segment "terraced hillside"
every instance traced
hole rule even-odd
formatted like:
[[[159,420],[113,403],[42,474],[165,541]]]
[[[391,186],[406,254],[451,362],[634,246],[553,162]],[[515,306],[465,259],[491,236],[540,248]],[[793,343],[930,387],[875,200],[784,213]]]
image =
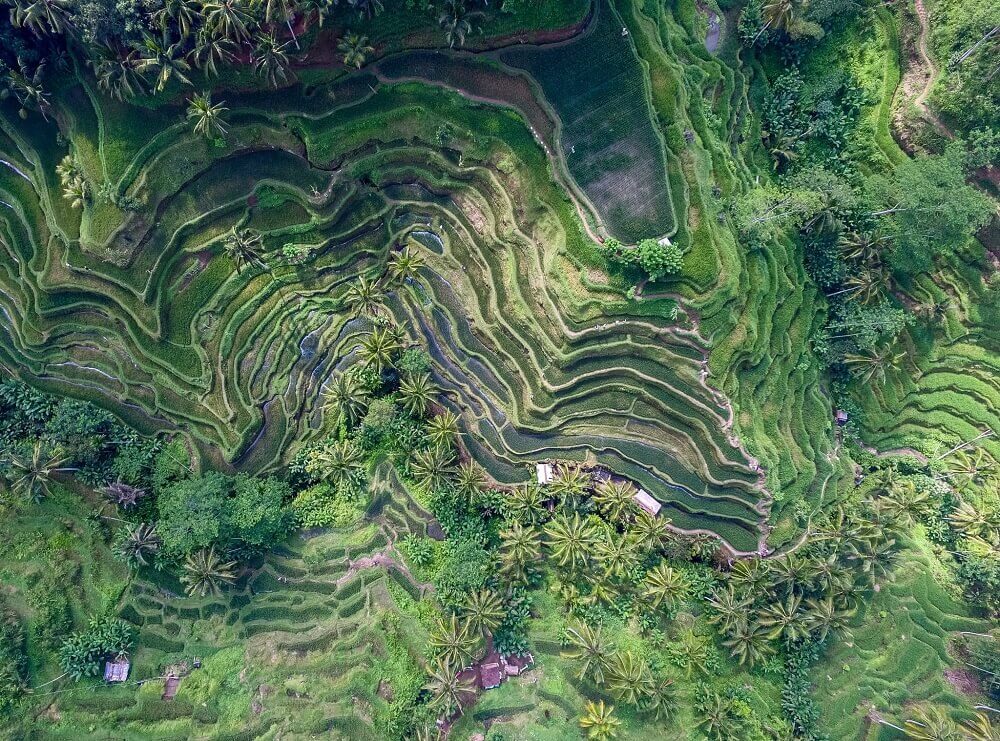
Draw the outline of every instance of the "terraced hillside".
[[[121,615],[139,628],[130,681],[126,686],[90,685],[74,688],[59,698],[59,717],[45,727],[46,738],[106,738],[111,729],[130,738],[259,737],[272,732],[300,737],[321,733],[338,738],[371,738],[373,732],[363,718],[391,712],[391,694],[412,691],[402,686],[374,691],[391,669],[396,677],[405,676],[408,666],[420,687],[421,670],[411,655],[419,657],[425,633],[419,622],[396,612],[394,600],[418,599],[423,588],[399,564],[399,555],[391,547],[396,538],[425,533],[426,515],[401,491],[387,494],[373,506],[371,523],[346,531],[331,531],[294,538],[246,575],[234,590],[219,598],[184,598],[182,586],[164,574],[159,582],[137,582],[130,591]],[[168,673],[180,677],[176,695],[170,702],[162,699]]]

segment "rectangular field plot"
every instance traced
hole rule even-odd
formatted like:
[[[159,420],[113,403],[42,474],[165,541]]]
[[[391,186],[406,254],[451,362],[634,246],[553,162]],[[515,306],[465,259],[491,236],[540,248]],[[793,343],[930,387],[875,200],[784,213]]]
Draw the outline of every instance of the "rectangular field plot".
[[[603,2],[598,5],[592,26],[581,36],[566,43],[547,47],[527,47],[500,52],[499,59],[512,67],[526,70],[537,80],[546,99],[561,121],[561,151],[574,178],[599,212],[609,229],[618,237],[631,243],[645,237],[662,235],[673,230],[674,221],[662,144],[653,126],[644,88],[643,74],[628,37],[622,35],[623,25],[610,7]]]

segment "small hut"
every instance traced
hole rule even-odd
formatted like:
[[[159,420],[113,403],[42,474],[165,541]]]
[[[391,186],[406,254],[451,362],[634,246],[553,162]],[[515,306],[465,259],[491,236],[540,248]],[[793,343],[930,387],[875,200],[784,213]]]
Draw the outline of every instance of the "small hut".
[[[130,669],[130,663],[127,657],[121,656],[112,661],[105,662],[104,677],[104,681],[111,683],[121,683],[126,681],[128,677]]]
[[[504,673],[499,662],[491,662],[482,664],[479,669],[480,686],[484,690],[492,689],[500,686],[504,678]]]
[[[538,463],[536,466],[536,471],[537,483],[540,485],[545,485],[550,483],[554,480],[555,476],[552,464],[548,463]]]
[[[654,516],[658,515],[662,505],[644,490],[640,488],[633,497],[633,499],[637,505],[651,515]]]
[[[846,425],[849,420],[849,416],[847,412],[838,408],[835,412],[835,419],[837,426],[842,427]]]
[[[501,664],[507,677],[518,676],[533,665],[533,657],[530,653],[525,656],[510,655],[508,656],[501,656]]]

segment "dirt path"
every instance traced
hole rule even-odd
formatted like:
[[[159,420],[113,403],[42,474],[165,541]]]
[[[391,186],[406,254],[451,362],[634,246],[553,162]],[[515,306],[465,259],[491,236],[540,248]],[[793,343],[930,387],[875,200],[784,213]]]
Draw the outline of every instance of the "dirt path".
[[[928,50],[928,38],[930,30],[929,14],[922,0],[914,0],[914,5],[920,27],[917,43],[917,48],[925,78],[925,83],[920,91],[913,100],[913,104],[918,110],[923,118],[930,122],[942,135],[949,139],[954,139],[954,134],[927,105],[926,101],[939,75],[939,71]]]

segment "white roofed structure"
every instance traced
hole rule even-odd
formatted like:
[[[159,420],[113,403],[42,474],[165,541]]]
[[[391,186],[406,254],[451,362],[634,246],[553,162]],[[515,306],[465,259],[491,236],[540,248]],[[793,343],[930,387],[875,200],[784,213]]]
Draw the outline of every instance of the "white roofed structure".
[[[554,478],[554,473],[552,464],[548,463],[537,463],[536,468],[537,484],[544,485],[550,483]]]
[[[661,503],[654,498],[641,488],[632,498],[638,506],[650,514],[656,516],[662,507]]]

